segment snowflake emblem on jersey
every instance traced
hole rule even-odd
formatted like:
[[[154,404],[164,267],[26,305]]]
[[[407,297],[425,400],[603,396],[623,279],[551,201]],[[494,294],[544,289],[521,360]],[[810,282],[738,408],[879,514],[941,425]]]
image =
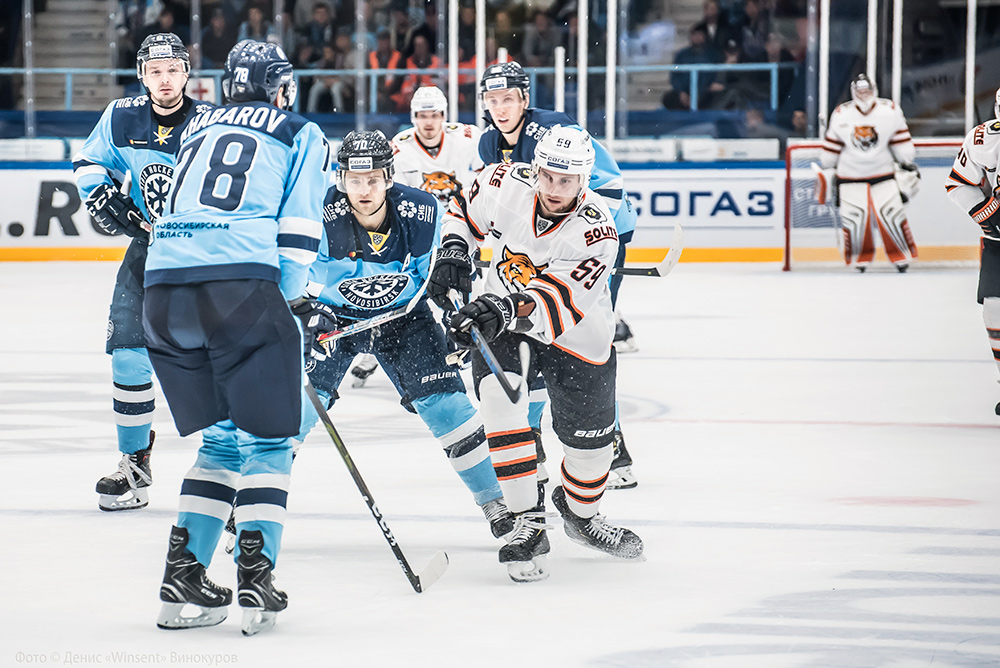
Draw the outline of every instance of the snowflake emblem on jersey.
[[[349,213],[350,209],[346,197],[337,200],[333,205],[334,214],[338,217],[344,217]]]
[[[403,201],[398,205],[397,209],[400,215],[405,218],[413,218],[417,212],[417,207],[412,201]]]
[[[171,166],[160,163],[153,163],[143,168],[139,179],[140,189],[145,206],[152,223],[163,215],[164,209],[172,182],[173,170]]]
[[[337,287],[338,291],[350,307],[366,310],[378,310],[392,305],[409,284],[410,278],[407,274],[380,274],[342,281]]]

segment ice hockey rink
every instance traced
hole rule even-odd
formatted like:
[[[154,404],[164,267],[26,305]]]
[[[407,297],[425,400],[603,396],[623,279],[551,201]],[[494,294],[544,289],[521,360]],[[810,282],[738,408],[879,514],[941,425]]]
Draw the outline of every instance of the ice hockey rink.
[[[364,389],[345,388],[331,415],[411,564],[419,569],[440,549],[452,562],[443,577],[422,595],[412,591],[326,433],[313,431],[295,463],[277,582],[291,598],[274,631],[247,639],[240,635],[238,606],[219,627],[171,632],[156,629],[157,595],[181,478],[194,459],[198,439],[178,437],[159,394],[150,507],[136,512],[100,513],[93,484],[117,465],[110,391],[110,362],[104,351],[105,318],[118,263],[74,263],[0,263],[0,460],[4,474],[0,574],[0,666],[47,665],[115,666],[533,666],[726,668],[1000,666],[1000,417],[993,415],[1000,389],[975,294],[978,271],[970,268],[855,272],[841,268],[782,273],[776,264],[681,264],[666,278],[626,278],[620,305],[637,336],[639,352],[619,356],[619,391],[624,429],[640,486],[606,493],[602,509],[611,521],[633,529],[645,540],[645,562],[621,563],[569,542],[555,518],[548,581],[519,585],[509,581],[486,522],[420,420],[402,410],[387,378],[379,372]],[[235,566],[220,547],[208,573],[219,584],[235,586]],[[559,457],[551,432],[545,442],[551,460]]]

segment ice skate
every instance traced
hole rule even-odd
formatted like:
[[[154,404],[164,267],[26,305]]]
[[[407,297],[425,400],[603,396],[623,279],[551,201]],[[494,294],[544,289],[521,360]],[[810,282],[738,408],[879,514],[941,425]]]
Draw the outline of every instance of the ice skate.
[[[486,502],[480,506],[486,518],[490,522],[490,527],[494,537],[506,540],[514,532],[514,520],[513,516],[508,509],[503,498],[503,497]]]
[[[250,636],[272,628],[275,624],[277,613],[287,607],[287,595],[273,586],[272,562],[261,552],[264,545],[262,532],[245,530],[240,533],[239,540],[240,554],[237,561],[238,571],[238,603],[244,610],[241,627],[243,635]]]
[[[99,502],[100,509],[106,511],[114,511],[144,508],[148,505],[148,488],[152,482],[150,456],[155,434],[151,430],[148,447],[131,454],[123,454],[116,472],[99,480],[94,490],[100,495]]]
[[[234,553],[236,540],[235,511],[234,507],[224,527],[224,531],[227,535],[227,541],[224,549],[226,553],[230,555]]]
[[[613,345],[618,353],[629,353],[638,352],[638,348],[635,342],[634,336],[629,325],[620,315],[616,314],[615,331],[613,341]]]
[[[186,550],[188,539],[188,529],[174,526],[171,532],[164,576],[160,591],[160,599],[164,602],[156,622],[157,626],[164,629],[182,629],[217,625],[227,618],[229,605],[232,601],[232,593],[230,589],[217,585],[207,578],[205,567],[197,561],[192,553]],[[183,613],[185,606],[197,608],[198,614],[186,617]]]
[[[614,447],[615,457],[612,463],[606,487],[608,489],[628,489],[635,488],[638,483],[636,478],[631,469],[632,460],[626,448],[623,436],[621,430],[617,430],[613,433],[614,439]]]
[[[542,443],[541,430],[533,428],[532,431],[536,446],[537,468],[537,479],[539,484],[543,485],[548,482],[549,476],[545,464],[547,458]]]
[[[547,569],[546,556],[551,548],[546,531],[553,527],[544,522],[548,514],[540,507],[514,515],[514,532],[507,544],[499,550],[499,561],[507,566],[509,576],[515,583],[532,582],[546,579],[549,575]]]
[[[622,559],[638,559],[642,557],[643,544],[640,538],[630,530],[613,526],[606,521],[603,515],[598,514],[590,518],[582,518],[573,513],[569,507],[565,497],[565,492],[562,486],[557,486],[552,492],[552,501],[563,518],[565,534],[573,541]]]
[[[369,354],[363,354],[357,364],[349,370],[354,379],[352,382],[352,387],[357,388],[363,387],[370,376],[373,375],[378,367],[378,363],[375,357]]]
[[[909,263],[900,263],[895,265],[897,272],[902,273],[906,273],[909,267]]]

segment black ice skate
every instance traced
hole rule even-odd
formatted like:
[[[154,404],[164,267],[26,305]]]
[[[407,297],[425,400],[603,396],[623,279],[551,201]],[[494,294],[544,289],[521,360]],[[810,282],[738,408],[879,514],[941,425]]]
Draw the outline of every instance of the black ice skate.
[[[614,449],[615,457],[612,463],[606,487],[608,489],[631,489],[637,486],[637,480],[631,469],[632,460],[625,446],[623,435],[620,430],[615,430],[613,434],[614,438]]]
[[[274,587],[272,570],[273,564],[262,552],[264,541],[261,531],[244,530],[240,533],[239,540],[240,554],[237,561],[238,571],[238,603],[244,610],[242,625],[242,633],[247,637],[272,628],[276,621],[277,613],[287,607],[287,595]]]
[[[494,537],[506,540],[511,536],[514,530],[514,518],[507,507],[503,498],[503,497],[484,503],[480,507],[489,523]]]
[[[363,387],[370,376],[373,375],[378,367],[378,363],[375,357],[369,354],[363,354],[357,364],[351,369],[350,373],[355,378],[352,383],[352,387],[357,388]]]
[[[640,538],[632,531],[609,524],[601,514],[588,518],[582,518],[573,513],[567,503],[563,486],[557,486],[552,492],[552,501],[563,518],[565,534],[573,541],[622,559],[638,559],[642,557],[643,544]]]
[[[546,565],[546,556],[551,549],[546,531],[553,527],[544,522],[548,514],[540,507],[514,515],[514,531],[507,544],[499,550],[499,561],[507,566],[509,577],[517,583],[545,580],[549,576]]]
[[[548,460],[543,447],[540,429],[531,428],[536,447],[537,467],[537,480],[539,484],[543,485],[549,481],[549,475],[544,464]]]
[[[123,454],[116,472],[99,480],[94,491],[100,494],[99,503],[100,510],[114,511],[144,508],[148,505],[148,488],[152,482],[150,456],[155,433],[151,431],[148,447],[131,454]]]
[[[158,627],[165,629],[179,629],[212,626],[220,623],[227,618],[228,611],[227,607],[232,601],[232,590],[217,585],[207,578],[205,569],[186,548],[188,541],[188,529],[174,526],[171,532],[164,576],[160,591],[160,599],[164,602],[156,622]],[[183,616],[184,607],[189,605],[198,608],[199,614],[192,616]]]
[[[616,314],[615,333],[614,332],[613,345],[618,353],[627,353],[638,352],[638,348],[635,342],[635,338],[629,325],[620,315]]]

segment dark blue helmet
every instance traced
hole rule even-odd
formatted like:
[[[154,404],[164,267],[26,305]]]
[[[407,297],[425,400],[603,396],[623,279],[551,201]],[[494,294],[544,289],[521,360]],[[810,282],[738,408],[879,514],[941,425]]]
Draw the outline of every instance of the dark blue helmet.
[[[337,159],[339,164],[338,177],[338,189],[346,193],[342,179],[350,171],[364,172],[382,169],[387,183],[391,187],[394,174],[394,166],[393,162],[394,152],[391,144],[381,131],[353,131],[346,136],[338,151]]]
[[[190,70],[190,61],[189,52],[179,37],[172,33],[156,33],[147,36],[143,41],[137,53],[137,76],[141,81],[145,73],[145,66],[150,60],[171,59],[181,60],[186,75]]]
[[[239,102],[259,101],[275,104],[279,92],[283,92],[283,110],[291,109],[296,95],[296,85],[293,76],[293,68],[281,48],[276,45],[247,39],[240,42],[234,46],[228,55],[222,80],[223,95],[227,102]]]
[[[515,89],[520,90],[525,99],[530,90],[530,80],[528,75],[519,63],[515,61],[492,64],[485,70],[480,82],[480,96],[492,90]]]

